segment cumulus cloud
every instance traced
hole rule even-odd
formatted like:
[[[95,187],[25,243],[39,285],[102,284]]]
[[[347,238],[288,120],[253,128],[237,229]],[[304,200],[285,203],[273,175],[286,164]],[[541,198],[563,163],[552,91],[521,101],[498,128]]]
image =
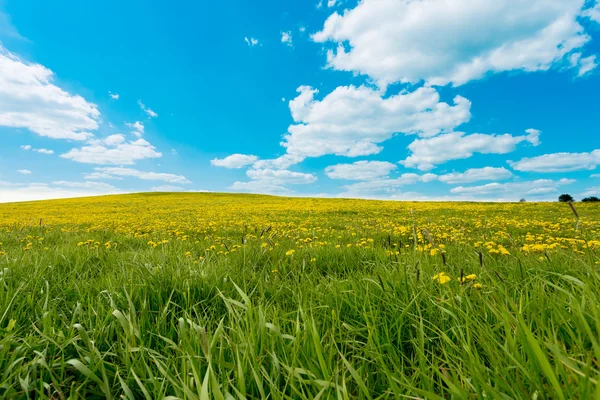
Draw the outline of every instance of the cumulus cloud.
[[[568,172],[580,170],[594,170],[600,163],[600,150],[595,150],[588,153],[566,153],[568,152],[548,154],[530,158],[524,158],[517,162],[509,162],[512,168],[518,171],[535,172]]]
[[[422,87],[410,93],[405,92],[385,98],[381,98],[381,93],[364,86],[359,87],[349,86],[339,87],[320,101],[313,99],[318,90],[302,85],[298,90],[300,94],[289,103],[291,114],[296,123],[290,126],[281,144],[286,147],[289,154],[306,157],[317,157],[327,154],[333,154],[351,157],[375,154],[381,151],[379,144],[391,138],[395,133],[416,134],[425,137],[430,137],[442,132],[450,131],[470,119],[470,101],[460,96],[455,96],[453,106],[440,101],[439,95],[435,89],[428,87]]]
[[[314,183],[317,179],[315,175],[285,170],[278,170],[266,168],[266,169],[249,169],[246,174],[251,180],[246,182],[238,181],[231,185],[230,189],[237,191],[246,191],[254,193],[262,193],[266,194],[273,193],[285,193],[292,192],[284,185],[297,185]]]
[[[16,171],[19,172],[19,173],[24,175],[28,175],[32,173],[30,170],[23,169]]]
[[[117,179],[125,177],[132,177],[144,180],[164,181],[165,182],[177,184],[187,184],[191,183],[188,179],[183,176],[167,173],[163,173],[140,171],[132,168],[116,167],[95,167],[95,172],[84,176],[85,179]]]
[[[282,184],[307,184],[315,182],[317,179],[315,175],[285,170],[261,169],[251,169],[247,171],[247,175],[250,179],[255,180],[269,181],[273,183]]]
[[[418,183],[427,183],[435,180],[439,177],[434,174],[426,174],[422,175],[411,173],[404,173],[400,177],[392,179],[378,179],[367,181],[359,182],[343,186],[344,191],[339,195],[342,197],[372,197],[375,195],[385,194],[387,196],[397,193],[399,188],[406,185],[412,185]]]
[[[452,0],[362,0],[356,7],[341,14],[334,12],[325,22],[322,30],[312,36],[316,42],[331,42],[338,47],[327,52],[327,63],[330,68],[368,75],[382,86],[395,82],[417,82],[423,80],[435,85],[460,85],[492,73],[517,70],[530,72],[547,70],[555,66],[560,66],[566,55],[585,46],[591,40],[578,20],[583,15],[596,20],[600,12],[596,8],[581,12],[586,0]]]
[[[109,138],[122,135],[114,135],[104,140],[109,140],[110,144],[105,141],[101,143],[96,140],[89,144],[80,148],[75,148],[66,153],[62,154],[60,157],[82,163],[95,164],[130,165],[135,163],[135,161],[150,158],[158,158],[162,157],[162,153],[156,151],[156,148],[144,139],[138,139],[134,141],[115,143],[115,141]]]
[[[510,178],[514,175],[510,171],[502,167],[498,168],[492,167],[486,167],[482,168],[477,168],[469,169],[463,172],[454,172],[439,176],[439,181],[449,184],[471,183],[472,182],[495,180],[501,180]]]
[[[329,178],[333,179],[356,180],[360,181],[377,179],[388,176],[393,171],[397,169],[396,165],[390,162],[374,161],[359,161],[351,164],[339,164],[327,167],[324,172]]]
[[[559,187],[575,183],[577,181],[570,179],[561,179],[557,181],[545,179],[540,179],[532,181],[520,182],[499,183],[495,182],[484,185],[465,187],[461,186],[451,189],[451,193],[456,194],[488,195],[486,194],[508,195],[517,198],[527,195],[532,196],[554,193],[558,192]]]
[[[209,162],[214,166],[222,167],[230,169],[238,169],[252,164],[258,160],[258,157],[254,155],[237,154],[233,154],[222,159],[215,158]]]
[[[519,143],[529,143],[534,146],[540,145],[539,137],[540,131],[533,129],[528,129],[527,135],[519,136],[514,136],[510,134],[497,135],[493,134],[482,134],[478,133],[467,135],[461,132],[453,132],[426,139],[418,139],[411,143],[408,147],[412,154],[405,160],[399,162],[407,167],[411,167],[426,171],[432,169],[437,165],[452,160],[470,158],[474,153],[491,154],[505,154],[514,151]]]
[[[158,114],[145,105],[142,101],[143,100],[138,100],[138,104],[141,109],[147,114],[149,118],[153,118],[158,117]]]
[[[0,126],[26,129],[41,136],[57,139],[85,140],[93,136],[90,132],[97,129],[100,117],[100,113],[96,105],[88,102],[81,96],[71,94],[54,84],[54,73],[42,65],[24,61],[0,45]]]

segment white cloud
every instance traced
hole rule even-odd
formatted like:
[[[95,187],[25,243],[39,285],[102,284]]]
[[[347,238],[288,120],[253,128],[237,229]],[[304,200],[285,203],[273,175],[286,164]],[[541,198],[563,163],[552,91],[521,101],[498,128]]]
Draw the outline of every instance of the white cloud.
[[[267,169],[249,169],[246,174],[251,180],[247,182],[236,181],[229,188],[236,191],[246,191],[254,193],[285,193],[292,192],[284,186],[289,184],[294,185],[314,183],[317,179],[315,175],[285,170]]]
[[[248,46],[252,47],[258,45],[259,43],[260,42],[256,39],[251,37],[252,38],[245,37],[244,39]]]
[[[519,136],[513,136],[509,134],[498,135],[490,134],[482,134],[478,133],[467,135],[461,132],[454,132],[437,136],[429,139],[418,139],[411,143],[408,147],[412,154],[405,160],[399,162],[407,167],[415,167],[421,170],[429,170],[434,168],[437,164],[441,164],[450,160],[470,158],[474,153],[491,154],[505,154],[514,151],[519,143],[527,142],[535,146],[540,143],[539,138],[540,131],[529,129],[527,135]]]
[[[236,181],[228,188],[234,191],[241,191],[259,194],[273,194],[286,193],[291,191],[280,184],[275,184],[271,182],[265,181],[250,181],[246,182]]]
[[[120,189],[110,188],[97,182],[92,185],[87,185],[83,184],[84,187],[79,187],[71,182],[63,182],[59,181],[60,185],[40,183],[36,183],[27,185],[4,182],[0,182],[0,203],[23,201],[45,200],[48,199],[67,198],[91,196],[110,194],[122,193]]]
[[[336,5],[336,1],[338,0],[328,0],[327,5],[330,8],[335,6]]]
[[[252,164],[258,160],[258,157],[254,155],[233,154],[222,159],[214,158],[216,159],[211,160],[211,164],[215,166],[227,168],[232,169],[238,169]]]
[[[267,181],[278,184],[307,184],[315,182],[317,179],[315,175],[285,170],[261,169],[249,169],[246,174],[251,180],[258,180]]]
[[[138,139],[136,140],[107,147],[106,143],[100,144],[96,142],[80,148],[75,148],[66,153],[61,155],[62,158],[70,159],[79,163],[100,164],[127,165],[133,164],[138,160],[149,158],[158,158],[163,157],[161,153],[156,151],[156,148],[144,139]]]
[[[502,167],[501,168],[489,167],[482,168],[469,169],[461,173],[455,172],[439,176],[439,181],[449,184],[454,184],[467,183],[492,180],[501,180],[510,178],[514,175],[510,171]]]
[[[436,85],[460,85],[491,73],[516,70],[531,72],[546,70],[559,65],[569,53],[584,46],[590,39],[579,22],[585,0],[424,0],[420,1],[398,0],[363,0],[353,9],[340,14],[334,12],[326,21],[322,30],[312,36],[315,42],[337,42],[337,49],[328,51],[328,67],[368,75],[382,86],[394,82],[416,82],[423,80]]]
[[[119,134],[114,134],[107,137],[102,140],[103,143],[109,146],[116,146],[125,142],[125,138],[123,135]]]
[[[34,149],[31,145],[21,145],[20,148],[27,151],[31,150],[38,153],[50,155],[54,154],[54,151],[52,150],[42,148],[38,149]]]
[[[440,101],[439,95],[435,89],[428,87],[422,87],[410,93],[402,93],[385,98],[381,98],[381,93],[364,86],[358,87],[351,86],[339,87],[320,101],[313,99],[318,90],[305,86],[298,87],[299,95],[289,103],[291,114],[296,123],[290,126],[282,144],[289,154],[306,157],[317,157],[327,154],[333,154],[351,157],[365,155],[375,154],[381,151],[379,144],[391,138],[395,133],[416,134],[425,137],[430,137],[442,132],[450,131],[470,119],[470,101],[460,96],[455,97],[453,106]]]
[[[600,1],[596,1],[596,2],[595,6],[584,11],[582,15],[598,23],[600,23]]]
[[[516,198],[528,195],[533,196],[558,192],[559,187],[575,183],[575,180],[569,179],[561,179],[557,181],[545,179],[541,179],[533,181],[519,182],[499,183],[495,182],[484,185],[478,186],[465,187],[461,186],[451,189],[450,193],[457,194],[470,194],[474,195],[501,194],[509,195]]]
[[[144,133],[145,129],[144,124],[140,121],[136,121],[132,123],[128,122],[124,122],[126,126],[133,129],[131,133],[138,137],[141,137]]]
[[[123,180],[123,178],[121,177],[111,175],[107,173],[101,172],[91,172],[93,173],[84,174],[84,179],[91,180],[104,180],[108,179],[119,180]]]
[[[350,184],[342,187],[346,190],[339,195],[342,197],[371,197],[378,194],[384,194],[387,196],[397,193],[399,188],[406,185],[412,185],[418,183],[427,183],[435,180],[439,177],[434,174],[428,174],[420,175],[412,173],[404,173],[400,177],[392,179],[378,179]]]
[[[293,45],[292,40],[292,36],[290,31],[282,31],[281,34],[281,42],[289,46],[291,46]]]
[[[600,186],[596,187],[591,187],[586,189],[586,191],[580,194],[580,197],[585,198],[585,197],[596,196],[600,196]]]
[[[54,154],[54,151],[52,150],[41,148],[39,149],[34,149],[33,151],[43,154],[50,155]]]
[[[32,173],[30,170],[23,169],[16,171],[19,172],[19,173],[24,175],[28,175]]]
[[[582,58],[582,53],[574,53],[569,56],[569,60],[571,67],[577,68],[579,69],[578,73],[578,77],[581,77],[585,75],[590,72],[597,67],[596,61],[596,56],[594,55]]]
[[[132,168],[116,167],[99,167],[95,168],[96,172],[85,176],[85,179],[107,179],[108,177],[116,179],[124,177],[133,177],[144,180],[149,180],[162,181],[177,184],[187,184],[191,183],[188,179],[183,176],[167,173],[163,173],[140,171]]]
[[[92,182],[88,181],[82,182],[60,181],[54,181],[53,185],[65,187],[76,188],[92,189],[111,190],[116,189],[115,187],[109,184],[102,182]]]
[[[163,186],[155,186],[151,188],[151,191],[156,192],[177,192],[182,191],[185,189],[184,188],[177,186],[165,185],[161,185]]]
[[[361,181],[378,179],[389,175],[393,171],[397,169],[396,165],[390,162],[374,161],[359,161],[352,164],[340,164],[329,166],[325,169],[325,174],[332,179],[357,180]]]
[[[153,118],[158,117],[158,114],[145,105],[142,101],[143,100],[138,100],[138,104],[141,109],[150,117],[148,118]]]
[[[96,105],[88,102],[82,97],[78,95],[73,95],[53,84],[54,72],[41,65],[24,61],[0,45],[0,126],[27,129],[36,134],[47,137],[57,139],[85,140],[94,135],[88,132],[97,129],[100,115]]]
[[[559,153],[547,154],[530,158],[524,158],[517,162],[509,162],[512,168],[518,171],[537,172],[567,172],[581,170],[591,170],[596,168],[600,163],[600,150],[595,150],[589,153]]]
[[[260,160],[256,161],[252,166],[252,168],[257,169],[286,169],[290,167],[303,161],[306,158],[303,156],[294,155],[288,154],[284,155],[274,159],[270,159]]]
[[[114,100],[118,100],[120,96],[118,93],[113,93],[110,91],[108,92],[110,97]]]

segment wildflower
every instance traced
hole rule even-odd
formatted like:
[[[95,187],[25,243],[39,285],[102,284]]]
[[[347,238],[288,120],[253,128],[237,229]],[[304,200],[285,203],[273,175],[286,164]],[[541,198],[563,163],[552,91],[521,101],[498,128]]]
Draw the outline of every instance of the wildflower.
[[[445,273],[444,271],[433,276],[432,280],[437,280],[440,284],[444,284],[450,281],[451,279],[452,278]]]
[[[293,249],[288,251],[284,254],[287,256],[291,256],[295,253],[295,249],[294,251]]]
[[[315,258],[311,258],[310,262],[315,263],[317,259]]]
[[[475,283],[474,285],[473,283],[473,288],[476,289],[482,289],[483,287],[483,285],[479,283]]]

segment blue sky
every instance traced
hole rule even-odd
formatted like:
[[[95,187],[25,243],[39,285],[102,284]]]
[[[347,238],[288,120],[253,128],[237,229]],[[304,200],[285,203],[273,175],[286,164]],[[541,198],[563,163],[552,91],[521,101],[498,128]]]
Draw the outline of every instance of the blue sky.
[[[421,200],[553,200],[566,191],[577,198],[600,194],[600,98],[600,57],[600,2],[580,0],[501,0],[423,0],[347,0],[191,2],[123,1],[84,2],[78,1],[0,0],[0,202],[143,191],[208,191],[264,193],[286,195]]]

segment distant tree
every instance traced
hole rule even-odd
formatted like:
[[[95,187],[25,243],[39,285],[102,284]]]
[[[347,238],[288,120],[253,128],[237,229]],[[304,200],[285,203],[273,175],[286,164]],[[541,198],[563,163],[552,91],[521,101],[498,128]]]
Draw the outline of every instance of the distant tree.
[[[600,202],[600,198],[599,198],[595,196],[590,196],[592,197],[589,197],[582,199],[582,202]]]
[[[569,194],[563,194],[559,196],[559,202],[573,202],[574,200],[574,198]]]
[[[526,199],[525,198],[521,198],[520,201],[521,203],[525,203],[526,201]]]

